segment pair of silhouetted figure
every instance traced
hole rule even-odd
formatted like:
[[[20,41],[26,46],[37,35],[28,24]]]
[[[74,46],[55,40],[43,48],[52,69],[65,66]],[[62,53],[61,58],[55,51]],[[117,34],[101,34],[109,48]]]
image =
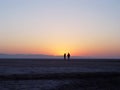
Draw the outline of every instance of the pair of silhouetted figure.
[[[70,58],[70,53],[67,54],[67,56],[65,52],[64,54],[64,58],[66,61],[66,56],[69,61]]]

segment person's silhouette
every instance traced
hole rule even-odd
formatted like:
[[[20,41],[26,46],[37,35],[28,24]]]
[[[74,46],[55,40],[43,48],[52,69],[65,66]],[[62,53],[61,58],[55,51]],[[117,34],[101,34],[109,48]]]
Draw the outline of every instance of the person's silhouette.
[[[64,60],[66,60],[66,53],[64,53]]]
[[[70,53],[67,54],[68,60],[70,59]]]

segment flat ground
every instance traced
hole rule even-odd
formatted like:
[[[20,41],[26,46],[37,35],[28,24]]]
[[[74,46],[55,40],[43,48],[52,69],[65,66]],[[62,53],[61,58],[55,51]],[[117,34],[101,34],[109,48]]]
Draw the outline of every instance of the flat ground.
[[[94,73],[99,72],[108,72],[112,73],[115,72],[113,73],[119,72],[120,74],[120,60],[116,59],[115,60],[113,59],[73,59],[69,60],[57,59],[0,59],[0,75],[4,75],[19,74],[46,74],[63,73],[81,73],[85,72],[87,73],[92,72],[90,73],[96,72]]]
[[[1,59],[0,62],[0,90],[120,90],[120,60],[115,60],[105,59],[107,60],[99,59],[74,59],[67,61],[68,60],[58,59]]]
[[[110,67],[108,66],[115,67],[119,67],[120,65],[120,60],[118,59],[73,59],[69,60],[57,59],[0,59],[0,66],[6,66],[21,67],[32,67],[30,66],[37,67],[84,67],[82,66],[87,67],[100,67],[104,66],[108,67],[106,66]]]

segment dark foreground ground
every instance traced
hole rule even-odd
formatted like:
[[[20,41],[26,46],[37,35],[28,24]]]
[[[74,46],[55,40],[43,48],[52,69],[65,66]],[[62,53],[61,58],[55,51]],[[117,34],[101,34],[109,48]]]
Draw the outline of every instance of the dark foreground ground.
[[[114,77],[106,77],[102,76],[100,77],[94,76],[96,77],[89,77],[79,78],[61,79],[41,79],[35,80],[37,79],[21,80],[0,80],[0,90],[120,90],[120,77],[112,76]]]
[[[72,60],[68,61],[57,59],[51,60],[53,59],[1,59],[0,62],[0,90],[120,90],[120,60],[116,59],[116,60],[105,59],[107,60],[100,59],[88,59]]]

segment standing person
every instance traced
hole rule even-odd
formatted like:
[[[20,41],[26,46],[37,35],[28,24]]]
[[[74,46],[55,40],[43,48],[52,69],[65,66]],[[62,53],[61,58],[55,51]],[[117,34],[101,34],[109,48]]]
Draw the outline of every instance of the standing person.
[[[67,54],[68,60],[70,59],[70,53]]]
[[[64,53],[64,60],[66,60],[66,53]]]

